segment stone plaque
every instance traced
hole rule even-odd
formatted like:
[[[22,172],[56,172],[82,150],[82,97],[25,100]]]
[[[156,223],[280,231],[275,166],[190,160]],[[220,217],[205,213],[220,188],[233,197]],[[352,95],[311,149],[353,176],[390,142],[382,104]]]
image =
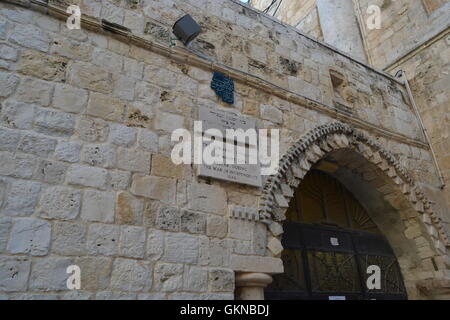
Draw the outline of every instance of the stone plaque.
[[[246,145],[241,147],[245,148],[245,154],[246,164],[227,164],[226,147],[234,147],[234,158],[236,161],[238,151],[243,152],[235,145],[235,141],[230,141],[226,140],[226,129],[241,129],[245,131],[249,129],[255,129],[256,124],[255,120],[245,118],[235,113],[219,110],[215,110],[203,107],[199,108],[199,118],[202,122],[202,134],[205,135],[205,131],[209,129],[217,129],[221,131],[224,139],[223,150],[223,164],[212,164],[214,165],[202,164],[197,166],[197,175],[205,177],[209,177],[231,182],[249,185],[259,187],[261,186],[261,172],[259,164],[249,164],[249,152],[257,152],[257,143],[251,143],[247,140]],[[210,143],[208,142],[203,142],[203,150]]]

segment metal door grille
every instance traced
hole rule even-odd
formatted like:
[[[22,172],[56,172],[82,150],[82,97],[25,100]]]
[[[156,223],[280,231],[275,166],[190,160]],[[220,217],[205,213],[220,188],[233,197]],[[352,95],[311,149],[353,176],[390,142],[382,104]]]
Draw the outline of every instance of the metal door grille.
[[[283,243],[285,250],[282,255],[285,270],[283,274],[274,276],[274,281],[266,290],[266,299],[327,299],[333,296],[345,297],[347,299],[406,299],[407,297],[403,281],[397,261],[393,252],[386,240],[380,235],[359,231],[346,230],[332,227],[319,226],[299,223],[286,222]],[[367,278],[371,275],[366,272],[369,265],[378,265],[381,270],[381,290],[369,290],[366,284]]]

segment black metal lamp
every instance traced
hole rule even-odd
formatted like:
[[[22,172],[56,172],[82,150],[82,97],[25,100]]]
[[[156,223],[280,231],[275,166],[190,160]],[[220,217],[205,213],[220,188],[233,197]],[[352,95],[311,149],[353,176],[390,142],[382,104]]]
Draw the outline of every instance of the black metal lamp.
[[[177,21],[175,23],[173,27],[173,32],[178,39],[183,42],[184,45],[188,45],[194,38],[196,38],[201,31],[200,25],[189,15],[185,15]]]

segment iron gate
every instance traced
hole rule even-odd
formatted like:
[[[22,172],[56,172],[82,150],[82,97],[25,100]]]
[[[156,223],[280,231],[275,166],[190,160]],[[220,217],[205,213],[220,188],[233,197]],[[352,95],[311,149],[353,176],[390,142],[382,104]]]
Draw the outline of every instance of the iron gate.
[[[273,300],[299,300],[312,299],[316,300],[329,299],[341,300],[380,299],[408,299],[399,266],[395,256],[387,241],[381,235],[360,231],[349,230],[333,227],[287,222],[284,225],[284,234],[282,242],[285,249],[282,254],[285,272],[279,275],[274,276],[274,282],[265,290],[266,299]],[[366,283],[369,276],[366,269],[373,264],[381,268],[381,289],[368,289]]]

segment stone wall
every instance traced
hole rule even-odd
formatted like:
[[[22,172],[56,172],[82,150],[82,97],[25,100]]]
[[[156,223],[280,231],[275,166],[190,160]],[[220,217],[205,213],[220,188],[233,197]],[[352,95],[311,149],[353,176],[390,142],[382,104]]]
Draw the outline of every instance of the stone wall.
[[[404,70],[410,83],[412,92],[426,129],[436,153],[437,161],[442,173],[446,187],[445,192],[446,201],[441,199],[437,200],[447,224],[450,219],[450,194],[448,190],[450,176],[449,169],[450,164],[449,159],[448,142],[450,123],[448,116],[450,101],[450,77],[447,72],[450,62],[450,42],[449,37],[450,1],[378,1],[381,8],[381,30],[365,30],[368,54],[372,63],[393,75],[399,70]],[[368,5],[374,3],[370,1],[360,1],[361,12],[365,12]],[[365,21],[366,17],[364,14],[361,20]]]
[[[267,227],[260,222],[239,220],[229,216],[229,210],[236,207],[258,208],[261,189],[197,177],[192,166],[174,166],[170,159],[172,130],[180,128],[192,129],[199,106],[232,110],[255,119],[259,128],[281,128],[281,155],[311,129],[338,119],[362,130],[394,155],[416,181],[431,185],[438,184],[431,158],[402,85],[391,78],[351,59],[233,1],[167,1],[79,2],[83,14],[93,17],[83,21],[82,30],[67,30],[61,1],[50,1],[50,16],[35,9],[47,9],[45,1],[28,9],[12,4],[0,3],[0,222],[0,290],[2,298],[95,299],[233,299],[235,271],[282,272],[281,260],[267,252]],[[192,14],[203,26],[203,33],[188,51],[180,45],[170,49],[168,27],[184,12]],[[222,103],[209,88],[213,70],[225,71],[236,80],[236,103],[232,106]],[[81,291],[67,291],[66,267],[73,264],[80,266],[82,278]],[[131,29],[133,38],[128,30],[92,18],[100,17]],[[334,84],[340,78],[346,86]],[[120,37],[120,31],[129,37]]]
[[[310,12],[316,11],[316,0],[308,0],[304,1],[284,1],[278,6],[279,2],[273,6],[274,9],[267,12],[272,15],[278,19],[290,25],[295,26],[305,20],[312,13]],[[261,11],[262,11],[268,7],[273,0],[254,0],[250,3],[253,7]],[[305,30],[301,29],[303,31]]]
[[[436,154],[437,161],[442,172],[446,189],[445,195],[447,202],[441,201],[439,205],[442,207],[447,225],[450,221],[450,192],[447,191],[450,184],[450,146],[449,142],[450,130],[450,120],[449,116],[450,96],[449,86],[450,80],[450,76],[447,71],[450,67],[450,36],[448,33],[425,48],[413,54],[390,70],[393,73],[400,69],[405,70],[415,99]]]
[[[376,67],[381,68],[393,75],[399,70],[405,70],[410,83],[413,95],[431,139],[432,144],[435,149],[438,163],[447,186],[449,177],[448,168],[448,150],[447,146],[449,122],[446,116],[449,107],[449,77],[447,73],[449,60],[448,54],[450,7],[449,1],[432,0],[402,1],[378,0],[380,1],[365,0],[363,1],[354,1],[355,14],[359,16],[359,28],[364,41],[367,56],[370,63]],[[367,10],[370,5],[377,5],[381,10],[381,28],[370,30],[366,24],[368,17]],[[305,24],[297,26],[301,31],[322,40],[320,20],[317,29],[314,17]],[[296,22],[289,20],[284,11],[300,2],[294,1],[284,1],[276,17],[289,24],[296,26]],[[310,15],[311,11],[310,5],[303,6],[297,5],[294,10],[298,11],[292,16]],[[442,208],[443,216],[450,220],[450,202],[445,203],[442,199],[436,199]],[[345,37],[350,35],[350,30],[339,29],[339,34]],[[338,17],[330,16],[327,20],[336,25]],[[447,199],[450,192],[444,192]],[[317,6],[315,0],[313,6]]]
[[[364,0],[358,1],[361,11],[363,23],[367,20],[367,16],[366,12],[369,5],[378,5],[381,9],[381,29],[376,29],[370,30],[364,27],[363,36],[366,38],[367,50],[370,56],[371,64],[379,68],[385,68],[395,62],[417,46],[428,40],[441,31],[449,27],[449,16],[450,2],[446,1],[425,1],[419,0],[415,1],[401,0],[394,1],[390,0]],[[436,9],[432,12],[427,11],[424,2],[434,2],[433,8]]]

